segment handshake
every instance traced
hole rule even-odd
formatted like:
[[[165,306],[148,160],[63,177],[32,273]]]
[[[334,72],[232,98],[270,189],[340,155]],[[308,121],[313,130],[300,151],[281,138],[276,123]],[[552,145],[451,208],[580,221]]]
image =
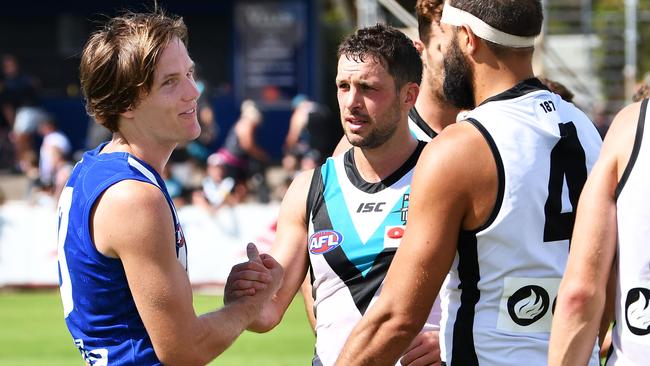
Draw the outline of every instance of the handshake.
[[[271,300],[276,293],[281,287],[284,275],[284,271],[281,265],[269,254],[260,254],[253,243],[247,244],[247,251],[248,261],[234,265],[227,279],[224,291],[224,304],[228,305],[237,303],[250,308],[251,322],[257,318],[265,304]]]

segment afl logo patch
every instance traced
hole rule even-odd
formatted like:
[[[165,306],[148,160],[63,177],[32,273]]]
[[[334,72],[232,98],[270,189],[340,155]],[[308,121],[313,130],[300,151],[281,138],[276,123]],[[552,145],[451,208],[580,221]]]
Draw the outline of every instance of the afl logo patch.
[[[309,239],[309,249],[310,253],[317,255],[326,253],[331,251],[340,246],[343,240],[343,236],[339,232],[332,230],[322,230],[324,231],[319,231],[311,235]]]
[[[508,299],[507,303],[509,315],[515,323],[521,326],[527,326],[532,324],[543,317],[549,309],[550,301],[547,291],[542,287],[535,285],[530,285],[519,289]]]
[[[644,336],[650,334],[650,290],[645,288],[638,287],[629,290],[626,299],[625,306],[626,308],[625,315],[627,326],[631,333],[638,336]]]

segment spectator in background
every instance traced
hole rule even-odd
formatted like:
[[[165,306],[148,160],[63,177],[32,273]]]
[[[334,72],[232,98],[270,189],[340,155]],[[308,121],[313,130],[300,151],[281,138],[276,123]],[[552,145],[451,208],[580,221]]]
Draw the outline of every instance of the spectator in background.
[[[226,176],[231,177],[235,180],[236,184],[235,191],[238,200],[244,199],[247,192],[246,183],[248,178],[261,173],[252,171],[251,166],[251,161],[257,161],[261,167],[269,161],[269,155],[256,143],[255,134],[256,130],[263,121],[263,117],[256,104],[251,100],[244,100],[241,105],[241,114],[238,120],[228,133],[223,147],[217,153],[224,162],[226,170]]]
[[[70,160],[68,154],[64,154],[60,149],[53,149],[52,154],[52,159],[54,170],[54,175],[51,189],[51,193],[53,198],[53,202],[58,202],[61,194],[72,172],[74,165]]]
[[[304,153],[309,150],[309,134],[307,130],[307,125],[309,121],[309,116],[310,112],[313,108],[314,103],[307,99],[306,95],[300,94],[293,97],[292,103],[293,111],[289,123],[289,129],[284,144],[284,148],[285,154],[299,155]]]
[[[341,133],[336,131],[341,127],[331,120],[331,113],[327,107],[309,99],[304,94],[297,94],[292,101],[293,112],[290,119],[289,128],[283,147],[284,153],[282,164],[284,172],[284,179],[275,195],[281,198],[295,176],[301,171],[315,168],[321,164],[324,157],[330,156]]]
[[[327,106],[311,100],[302,94],[295,96],[292,102],[294,110],[291,117],[289,130],[285,139],[284,147],[285,153],[296,153],[300,155],[306,154],[309,150],[316,150],[321,157],[330,156],[342,135],[341,127],[333,118],[331,113]]]
[[[23,106],[30,106],[36,104],[36,82],[32,77],[22,72],[17,59],[14,55],[7,54],[2,57],[2,75],[3,79],[2,102],[2,114],[12,127],[13,126],[18,109]]]
[[[15,158],[13,168],[20,172],[24,172],[26,155],[28,151],[33,150],[32,141],[32,137],[38,125],[42,112],[35,107],[36,103],[36,92],[37,88],[35,79],[21,71],[17,58],[13,55],[8,54],[3,56],[2,61],[2,79],[3,86],[0,98],[1,104],[1,112],[9,127],[12,131],[11,137],[15,150],[14,154]]]
[[[12,144],[10,138],[11,127],[6,119],[2,113],[0,113],[0,169],[5,170],[12,169],[14,164],[13,149]],[[5,103],[2,100],[2,93],[0,92],[0,107]],[[2,81],[0,78],[0,91],[1,91],[3,87]]]
[[[203,104],[198,107],[198,111],[197,115],[199,123],[201,127],[201,133],[197,139],[188,143],[186,147],[187,152],[190,157],[199,161],[200,162],[205,163],[208,158],[214,142],[219,134],[219,130],[212,107],[208,104]]]
[[[62,132],[58,130],[55,122],[51,116],[45,115],[38,125],[38,133],[43,139],[40,149],[39,158],[39,176],[41,184],[45,187],[55,190],[55,184],[60,170],[66,170],[66,164],[68,164],[68,157],[71,152],[71,145],[69,139]]]
[[[206,175],[202,181],[202,189],[205,197],[212,207],[217,208],[227,202],[235,185],[235,181],[234,178],[226,176],[226,167],[225,163],[220,155],[215,153],[208,157],[207,162]]]

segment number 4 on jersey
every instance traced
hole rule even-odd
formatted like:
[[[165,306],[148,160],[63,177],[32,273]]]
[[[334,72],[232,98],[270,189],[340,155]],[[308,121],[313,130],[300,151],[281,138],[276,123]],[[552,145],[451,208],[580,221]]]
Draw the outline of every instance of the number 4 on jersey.
[[[558,124],[562,137],[551,152],[550,171],[548,190],[549,194],[545,206],[544,242],[564,240],[570,239],[575,219],[575,212],[577,208],[579,197],[587,177],[587,168],[585,162],[585,153],[580,143],[575,126],[572,122]],[[565,177],[568,190],[568,196],[573,210],[567,212],[562,212],[562,197]]]

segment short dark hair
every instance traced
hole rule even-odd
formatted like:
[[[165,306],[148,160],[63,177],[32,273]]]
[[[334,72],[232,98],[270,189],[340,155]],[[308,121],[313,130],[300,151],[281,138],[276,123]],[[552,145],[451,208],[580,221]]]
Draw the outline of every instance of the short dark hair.
[[[86,101],[86,111],[100,123],[114,133],[118,130],[119,115],[129,108],[136,107],[142,97],[151,90],[156,65],[164,49],[176,37],[187,46],[187,29],[181,17],[168,16],[159,10],[153,13],[127,13],[109,20],[103,28],[93,33],[84,48],[81,59],[80,68],[81,89]]]
[[[434,22],[439,25],[441,19],[444,0],[417,0],[415,7],[418,24],[418,32],[420,40],[425,44],[428,44],[431,31],[431,26]]]
[[[526,37],[536,36],[540,34],[543,21],[543,14],[542,5],[540,0],[448,0],[451,5],[459,9],[467,12],[477,17],[498,30],[512,35]],[[495,54],[499,55],[514,49],[485,40],[489,47]]]
[[[394,79],[396,88],[400,88],[409,82],[420,84],[422,75],[422,61],[412,41],[402,32],[390,26],[379,24],[359,29],[353,34],[349,36],[338,46],[337,58],[344,56],[351,60],[363,62],[365,57],[371,57],[382,64]]]

